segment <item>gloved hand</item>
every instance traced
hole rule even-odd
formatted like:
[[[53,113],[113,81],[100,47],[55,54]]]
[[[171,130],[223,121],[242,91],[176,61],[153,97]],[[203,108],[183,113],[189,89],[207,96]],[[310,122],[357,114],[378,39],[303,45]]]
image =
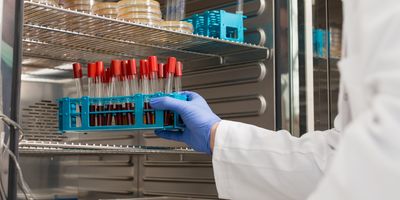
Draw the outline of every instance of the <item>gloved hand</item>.
[[[190,147],[197,151],[204,152],[211,155],[210,142],[210,133],[212,126],[216,123],[222,120],[215,114],[212,111],[205,100],[198,94],[194,92],[184,92],[181,94],[188,95],[188,101],[184,101],[176,99],[169,97],[163,97],[155,98],[151,99],[150,103],[151,107],[155,109],[166,110],[170,110],[175,112],[180,115],[186,127],[183,133],[174,131],[156,130],[155,133],[160,137],[167,139],[179,141],[184,142]]]

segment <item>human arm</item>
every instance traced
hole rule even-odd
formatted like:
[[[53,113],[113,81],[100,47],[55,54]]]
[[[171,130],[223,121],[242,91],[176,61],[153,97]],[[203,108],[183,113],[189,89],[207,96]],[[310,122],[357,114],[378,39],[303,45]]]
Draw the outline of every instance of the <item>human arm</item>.
[[[185,102],[167,97],[152,99],[151,104],[152,108],[172,110],[179,113],[187,127],[184,133],[179,133],[159,130],[155,133],[163,138],[186,142],[190,146],[199,151],[210,153],[214,147],[213,159],[214,173],[220,198],[247,199],[304,199],[315,187],[327,166],[339,138],[339,133],[334,129],[324,132],[314,132],[306,134],[299,138],[293,137],[286,131],[271,131],[243,123],[221,120],[213,113],[203,98],[195,92],[185,92],[189,101]]]
[[[348,45],[348,56],[340,64],[342,81],[349,90],[349,99],[354,110],[352,122],[343,129],[343,137],[330,167],[321,183],[310,199],[314,200],[325,199],[323,200],[350,199],[355,200],[400,199],[400,191],[397,186],[400,179],[400,64],[399,56],[400,50],[400,41],[398,36],[400,32],[400,5],[398,0],[392,0],[384,2],[369,0],[363,1],[344,1],[344,32],[347,36]]]

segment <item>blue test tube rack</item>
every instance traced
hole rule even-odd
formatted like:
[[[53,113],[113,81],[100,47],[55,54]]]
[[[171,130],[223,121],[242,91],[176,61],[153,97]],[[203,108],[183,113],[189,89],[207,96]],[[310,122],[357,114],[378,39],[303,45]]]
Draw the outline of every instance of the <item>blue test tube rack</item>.
[[[147,109],[143,108],[146,101],[147,103],[151,98],[167,96],[186,101],[188,96],[176,93],[167,94],[163,93],[157,93],[155,94],[147,95],[139,94],[132,96],[123,96],[100,98],[85,97],[79,98],[71,98],[67,97],[59,99],[59,129],[60,133],[71,132],[107,131],[138,130],[158,129],[173,130],[181,130],[185,127],[177,112],[173,114],[174,119],[171,125],[165,125],[164,116],[165,111],[161,110]],[[90,116],[94,116],[103,115],[101,116],[110,115],[115,116],[119,113],[124,114],[132,113],[134,117],[134,124],[126,125],[119,125],[111,124],[113,125],[91,126],[90,123]],[[127,102],[134,104],[134,109],[130,110],[118,110],[96,111],[90,111],[90,105],[106,105],[121,104]],[[154,114],[154,123],[150,124],[144,124],[144,117],[146,112],[150,112]]]
[[[223,10],[211,10],[200,14],[196,14],[184,20],[193,24],[194,34],[197,34],[236,42],[244,42],[244,32],[246,29],[244,26],[244,19],[247,17],[242,14],[229,13]]]

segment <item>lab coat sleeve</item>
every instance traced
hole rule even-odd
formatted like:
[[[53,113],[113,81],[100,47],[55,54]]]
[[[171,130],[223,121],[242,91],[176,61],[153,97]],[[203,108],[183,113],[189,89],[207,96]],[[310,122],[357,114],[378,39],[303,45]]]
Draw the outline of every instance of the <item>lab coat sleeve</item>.
[[[367,72],[363,82],[368,96],[368,107],[355,117],[351,123],[343,130],[343,137],[339,145],[331,166],[310,199],[315,200],[326,200],[349,199],[353,200],[400,199],[399,181],[400,177],[400,55],[400,41],[399,37],[400,27],[400,6],[398,1],[385,2],[377,1],[368,1],[364,2],[358,1],[358,19],[359,30],[352,30],[362,38],[362,51],[358,51],[361,57],[343,61],[343,70],[351,65],[364,67]]]
[[[308,133],[299,138],[291,136],[287,131],[271,131],[247,124],[237,122],[222,120],[217,128],[213,156],[213,162],[214,174],[219,197],[226,199],[267,199],[276,200],[305,199],[315,188],[328,164],[341,135],[334,129],[322,132],[318,131]]]

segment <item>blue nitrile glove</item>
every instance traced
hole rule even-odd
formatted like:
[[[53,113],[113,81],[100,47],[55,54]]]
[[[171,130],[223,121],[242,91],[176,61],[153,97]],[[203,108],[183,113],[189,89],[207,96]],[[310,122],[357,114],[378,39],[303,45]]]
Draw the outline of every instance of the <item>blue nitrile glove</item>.
[[[167,139],[179,141],[184,142],[190,147],[197,151],[206,153],[211,155],[210,142],[210,132],[213,125],[221,120],[217,115],[213,113],[205,100],[198,93],[186,91],[181,93],[188,96],[188,101],[184,101],[176,99],[169,97],[163,97],[155,98],[151,99],[150,103],[151,107],[155,109],[166,110],[170,110],[178,113],[181,117],[186,127],[183,133],[174,131],[156,130],[155,133],[160,137]]]

